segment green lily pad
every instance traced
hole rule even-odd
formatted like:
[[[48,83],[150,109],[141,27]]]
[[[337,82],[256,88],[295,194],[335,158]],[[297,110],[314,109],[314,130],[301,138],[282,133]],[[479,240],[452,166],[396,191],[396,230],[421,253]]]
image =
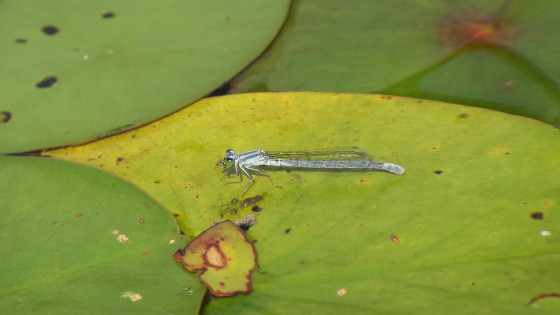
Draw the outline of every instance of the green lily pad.
[[[190,277],[170,257],[176,248],[188,242],[178,235],[178,227],[168,212],[139,190],[115,177],[95,169],[46,158],[0,157],[0,190],[2,194],[2,217],[0,221],[0,255],[2,259],[0,266],[0,309],[7,314],[75,314],[80,312],[113,314],[152,313],[195,313],[206,290],[195,277]]]
[[[200,271],[199,278],[209,289],[214,296],[231,296],[243,293],[249,293],[252,289],[251,284],[252,274],[257,266],[257,259],[254,247],[240,227],[230,221],[224,221],[212,226],[199,235],[182,250],[176,251],[174,258],[192,272]]]
[[[295,1],[285,27],[265,55],[232,82],[235,92],[278,91],[315,91],[393,94],[483,107],[538,119],[560,127],[560,74],[554,70],[560,67],[555,29],[560,26],[560,4],[544,0],[530,1],[438,1],[428,0],[405,2],[367,0],[347,2],[333,0],[327,1]]]
[[[528,304],[535,297],[560,290],[558,284],[560,255],[557,249],[559,243],[560,135],[558,129],[534,120],[484,109],[413,99],[380,95],[309,93],[264,93],[228,96],[206,99],[149,126],[83,146],[48,152],[54,156],[100,167],[132,181],[174,212],[185,233],[196,235],[213,221],[224,219],[241,219],[252,213],[257,221],[247,232],[259,255],[259,266],[253,277],[253,292],[248,295],[215,300],[205,307],[205,313],[375,313],[479,313],[526,313],[530,311],[559,312],[560,304],[553,298],[544,298]],[[258,176],[255,183],[242,198],[247,179],[225,179],[220,162],[227,148],[241,152],[257,149],[274,150],[316,149],[358,144],[380,161],[398,164],[407,170],[403,177],[384,172],[348,172],[305,170],[270,170],[270,175],[281,188],[275,187],[266,177]],[[246,198],[259,199],[253,206],[237,207]]]
[[[3,74],[0,80],[0,153],[21,152],[83,142],[132,128],[166,115],[213,91],[245,67],[267,47],[284,21],[289,4],[289,0],[247,1],[197,1],[181,0],[171,1],[145,0],[141,2],[130,0],[75,1],[71,0],[31,0],[25,1],[5,0],[0,2],[0,66]]]

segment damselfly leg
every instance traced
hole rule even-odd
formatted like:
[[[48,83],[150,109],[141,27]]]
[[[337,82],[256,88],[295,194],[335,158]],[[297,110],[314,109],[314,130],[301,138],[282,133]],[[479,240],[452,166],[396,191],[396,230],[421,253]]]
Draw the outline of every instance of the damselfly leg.
[[[277,185],[272,178],[268,172],[262,169],[252,166],[243,165],[241,166],[245,169],[244,171],[247,176],[254,182],[254,179],[252,175],[246,170],[250,170],[268,177],[273,185],[276,187],[281,188],[281,186]],[[244,191],[246,192],[248,188]]]
[[[243,164],[239,160],[235,160],[234,164],[228,167],[224,162],[224,171],[229,171],[227,170],[233,167],[236,175],[231,175],[223,177],[222,180],[228,178],[233,178],[238,177],[242,182],[242,173],[250,180],[244,189],[243,196],[255,182],[254,175],[250,172],[254,172],[258,175],[263,175],[269,178],[272,184],[276,187],[280,188],[281,186],[277,185],[267,171],[262,169],[255,166]]]

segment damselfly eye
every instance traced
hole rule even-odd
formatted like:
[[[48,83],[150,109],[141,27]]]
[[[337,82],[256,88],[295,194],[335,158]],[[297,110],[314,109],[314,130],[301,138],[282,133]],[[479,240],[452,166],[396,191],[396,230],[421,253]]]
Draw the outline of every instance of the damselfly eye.
[[[223,160],[222,161],[223,164],[233,164],[233,163],[235,160],[235,154],[234,150],[230,149],[229,148],[226,152],[226,153]]]
[[[228,149],[226,152],[224,159],[224,160],[233,161],[234,159],[235,153],[233,149]]]

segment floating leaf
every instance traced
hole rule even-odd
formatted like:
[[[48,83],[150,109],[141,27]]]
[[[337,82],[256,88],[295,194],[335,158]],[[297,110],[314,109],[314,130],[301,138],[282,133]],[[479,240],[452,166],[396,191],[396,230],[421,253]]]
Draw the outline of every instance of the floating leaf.
[[[176,251],[174,258],[192,272],[201,271],[199,278],[209,289],[211,293],[217,296],[232,296],[241,293],[249,293],[252,289],[251,284],[252,274],[257,266],[257,259],[255,249],[239,226],[229,221],[224,221],[213,226],[201,233],[182,250]]]
[[[46,158],[0,157],[0,183],[2,214],[0,218],[0,255],[2,259],[0,267],[0,308],[4,314],[75,314],[80,312],[113,314],[152,313],[195,313],[206,291],[194,277],[186,277],[184,273],[169,256],[177,246],[186,243],[185,238],[179,237],[177,225],[167,211],[133,186],[107,173],[91,168]]]
[[[425,0],[404,2],[371,0],[346,2],[334,0],[295,1],[286,25],[265,55],[232,82],[235,92],[314,91],[393,94],[483,107],[538,119],[560,127],[560,74],[554,70],[560,68],[556,31],[560,26],[560,3],[545,0],[527,1],[461,1]],[[329,41],[323,35],[329,33]]]
[[[135,127],[168,114],[209,93],[227,81],[260,54],[269,44],[283,23],[289,4],[288,0],[242,1],[213,0],[209,2],[182,0],[169,1],[151,0],[118,0],[75,1],[71,0],[30,0],[24,1],[0,0],[0,66],[2,73],[0,80],[0,153],[21,152],[87,141]]]
[[[185,232],[196,236],[212,222],[226,218],[234,220],[253,212],[258,221],[248,232],[259,255],[259,270],[253,276],[254,291],[250,294],[212,301],[204,309],[208,314],[293,313],[403,313],[413,311],[418,314],[453,313],[460,307],[463,313],[524,313],[535,308],[552,313],[560,311],[553,299],[542,299],[526,306],[531,299],[544,293],[558,292],[559,260],[557,246],[560,241],[557,218],[560,212],[560,132],[549,125],[526,118],[483,109],[415,99],[377,95],[310,93],[260,93],[209,98],[151,125],[88,145],[50,152],[54,156],[83,162],[115,173],[135,183],[173,211]],[[373,155],[375,160],[395,163],[407,169],[404,177],[382,172],[351,172],[304,170],[270,170],[270,175],[281,188],[274,187],[266,177],[258,176],[246,196],[240,197],[248,179],[225,179],[220,161],[229,147],[241,152],[255,149],[276,150],[298,150],[357,145]],[[223,211],[257,195],[260,212],[236,206],[238,213]]]

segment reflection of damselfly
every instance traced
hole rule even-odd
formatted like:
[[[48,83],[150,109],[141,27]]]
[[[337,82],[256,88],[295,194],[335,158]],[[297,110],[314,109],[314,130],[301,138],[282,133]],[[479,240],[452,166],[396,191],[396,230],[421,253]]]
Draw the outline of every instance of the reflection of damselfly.
[[[350,149],[338,151],[325,150],[303,151],[285,151],[279,152],[259,150],[255,150],[237,154],[231,149],[227,150],[222,162],[224,169],[234,167],[236,176],[239,177],[243,172],[250,180],[243,193],[247,191],[254,182],[252,172],[264,174],[276,185],[266,170],[260,167],[281,167],[296,168],[319,169],[333,169],[348,170],[369,169],[382,170],[390,172],[397,175],[402,175],[406,172],[403,168],[395,164],[382,162],[375,162],[371,156],[366,152],[357,151],[358,147],[350,147]]]

